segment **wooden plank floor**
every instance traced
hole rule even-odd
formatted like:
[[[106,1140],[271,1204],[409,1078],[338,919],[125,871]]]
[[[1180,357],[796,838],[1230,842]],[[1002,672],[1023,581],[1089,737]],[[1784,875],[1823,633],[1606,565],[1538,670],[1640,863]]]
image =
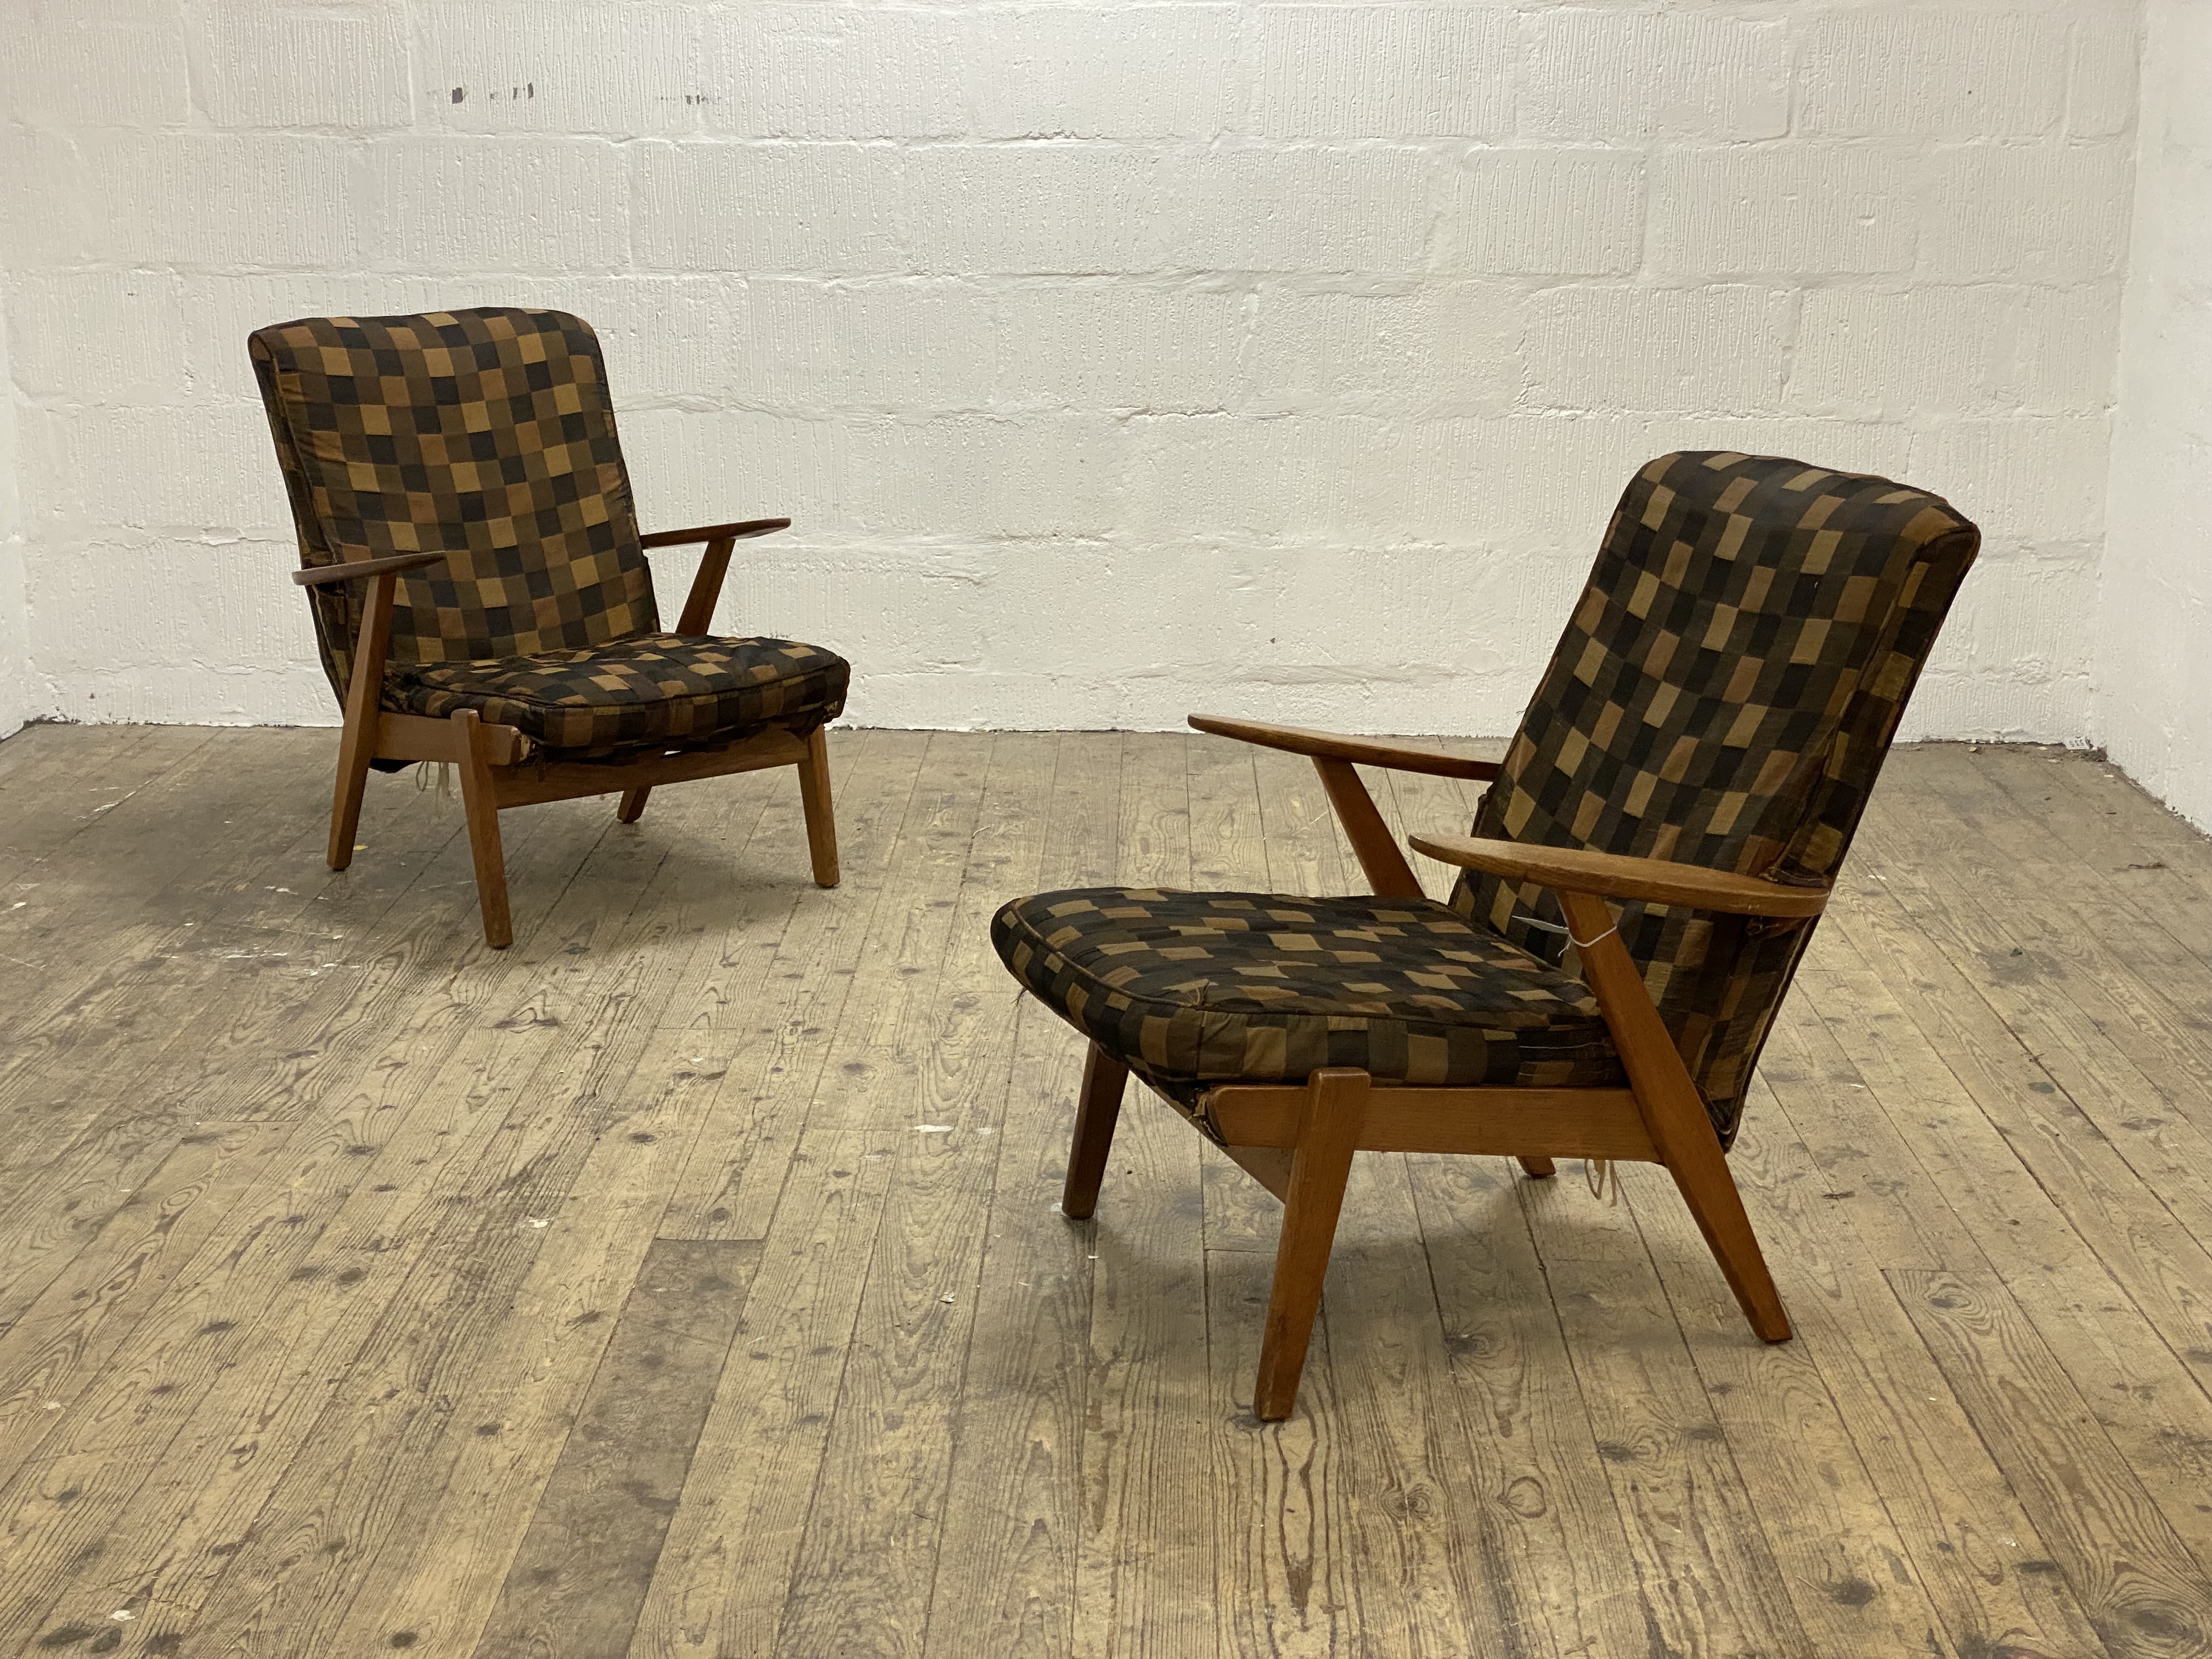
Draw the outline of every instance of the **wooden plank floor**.
[[[1291,1655],[1554,1659],[1901,1655],[2018,1659],[2212,1655],[2212,847],[2102,763],[2047,750],[1932,746],[1898,753],[1767,1057],[1735,1165],[1801,1334],[1771,1350],[1752,1340],[1662,1175],[1632,1169],[1616,1204],[1492,1160],[1362,1157],[1297,1417],[1263,1428],[1246,1410],[1274,1231],[1273,1201],[1157,1105],[1133,1097],[1094,1223],[1054,1213],[1079,1055],[1073,1034],[1015,994],[987,939],[1005,896],[1105,881],[1351,891],[1354,868],[1302,763],[1201,737],[841,732],[832,741],[847,884],[812,889],[790,771],[659,790],[638,827],[587,801],[509,815],[516,945],[482,947],[459,813],[404,779],[374,780],[353,872],[320,866],[332,732],[35,727],[0,750],[0,1653],[687,1659]],[[1459,827],[1474,797],[1450,780],[1383,781],[1394,824]]]

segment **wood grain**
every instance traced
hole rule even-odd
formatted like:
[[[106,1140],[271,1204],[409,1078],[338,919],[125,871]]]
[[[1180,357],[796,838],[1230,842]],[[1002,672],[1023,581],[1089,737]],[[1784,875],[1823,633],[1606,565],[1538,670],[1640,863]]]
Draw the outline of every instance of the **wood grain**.
[[[791,768],[672,790],[630,830],[592,801],[509,815],[515,946],[469,943],[475,902],[459,811],[404,787],[368,791],[353,872],[323,867],[331,733],[36,727],[0,745],[0,1652],[755,1655],[894,1651],[937,1658],[1298,1653],[1589,1659],[1656,1652],[2106,1658],[2197,1651],[2212,1614],[2212,848],[2098,762],[2049,750],[1900,750],[1769,1047],[1733,1169],[1800,1328],[1787,1347],[1755,1345],[1662,1172],[1627,1169],[1618,1208],[1500,1158],[1364,1152],[1355,1160],[1297,1415],[1263,1428],[1247,1410],[1280,1208],[1133,1082],[1093,1220],[1055,1213],[1085,1042],[1003,975],[986,937],[997,903],[1020,892],[1109,883],[1327,893],[1364,885],[1307,758],[1182,734],[836,733],[829,744],[844,884],[821,890],[795,858],[805,814]],[[664,1261],[757,1252],[759,1267],[720,1363],[639,1369],[669,1328],[649,1288]],[[1389,832],[1463,830],[1482,782],[1431,772],[1364,772]],[[644,1508],[586,1470],[635,1463]],[[1479,757],[1496,745],[1401,738],[1405,750]]]
[[[760,1247],[752,1241],[660,1240],[649,1249],[483,1633],[476,1659],[587,1659],[626,1650],[670,1520],[677,1509],[698,1435],[739,1322]]]

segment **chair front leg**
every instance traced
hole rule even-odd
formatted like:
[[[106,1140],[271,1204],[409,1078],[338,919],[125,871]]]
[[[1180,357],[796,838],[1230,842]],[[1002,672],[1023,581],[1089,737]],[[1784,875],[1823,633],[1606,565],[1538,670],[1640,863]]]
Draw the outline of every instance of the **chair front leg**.
[[[1097,1044],[1092,1042],[1087,1054],[1060,1208],[1064,1215],[1075,1219],[1089,1218],[1094,1212],[1126,1088],[1127,1068]]]
[[[1325,1068],[1310,1074],[1292,1161],[1254,1398],[1254,1412],[1261,1420],[1280,1420],[1292,1413],[1352,1163],[1364,1123],[1370,1086],[1370,1073],[1356,1069]]]
[[[345,871],[350,865],[367,779],[376,748],[382,688],[396,590],[397,573],[386,570],[373,576],[354,651],[353,672],[346,702],[326,858],[328,868]]]
[[[464,708],[451,716],[461,735],[462,758],[459,763],[465,811],[486,941],[494,949],[504,949],[512,944],[513,933],[504,865],[496,787],[489,766],[483,730],[477,710]]]
[[[1755,1333],[1768,1343],[1789,1340],[1792,1330],[1704,1102],[1621,939],[1609,904],[1595,896],[1559,890],[1558,896],[1588,982],[1607,1022],[1654,1144]]]
[[[807,753],[798,763],[804,813],[814,879],[818,886],[833,889],[840,884],[841,875],[824,731],[818,726],[806,738]]]
[[[620,799],[617,812],[617,821],[625,824],[636,823],[641,816],[651,791],[651,785],[624,791]]]

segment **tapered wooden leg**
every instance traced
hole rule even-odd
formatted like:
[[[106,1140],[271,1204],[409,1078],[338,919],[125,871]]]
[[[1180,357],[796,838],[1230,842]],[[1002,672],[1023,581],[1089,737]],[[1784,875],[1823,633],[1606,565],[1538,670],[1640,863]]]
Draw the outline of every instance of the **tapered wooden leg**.
[[[357,721],[349,712],[341,742],[326,860],[328,867],[337,872],[349,867],[374,744],[375,711],[371,710],[365,721]]]
[[[807,738],[807,757],[798,763],[804,811],[814,877],[817,884],[826,889],[837,886],[841,879],[824,731],[818,727]]]
[[[1556,1166],[1553,1159],[1545,1157],[1522,1156],[1517,1159],[1526,1173],[1533,1178],[1547,1178],[1556,1175]]]
[[[482,727],[476,710],[463,708],[451,717],[462,728],[465,754],[459,766],[465,815],[486,942],[494,949],[510,946],[513,938],[495,788],[485,753]]]
[[[635,823],[641,817],[652,788],[647,786],[625,791],[621,797],[617,812],[618,822],[624,823]]]
[[[1093,1214],[1125,1091],[1127,1068],[1094,1042],[1088,1051],[1060,1207],[1064,1215],[1075,1219],[1087,1218]]]
[[[380,700],[397,576],[388,570],[372,578],[362,623],[355,643],[353,671],[347,694],[326,862],[333,871],[349,867],[368,772],[374,753],[380,718]]]
[[[1264,1421],[1286,1419],[1293,1410],[1355,1147],[1363,1126],[1370,1080],[1364,1071],[1330,1068],[1312,1073],[1295,1148],[1254,1398],[1254,1413]]]
[[[1588,982],[1600,1005],[1655,1146],[1675,1182],[1754,1332],[1769,1343],[1789,1340],[1791,1328],[1704,1103],[1616,930],[1613,915],[1604,900],[1588,895],[1561,891],[1559,896]]]
[[[1789,1340],[1792,1329],[1717,1137],[1708,1125],[1705,1139],[1708,1151],[1692,1150],[1681,1157],[1668,1148],[1668,1170],[1755,1334],[1769,1343]]]

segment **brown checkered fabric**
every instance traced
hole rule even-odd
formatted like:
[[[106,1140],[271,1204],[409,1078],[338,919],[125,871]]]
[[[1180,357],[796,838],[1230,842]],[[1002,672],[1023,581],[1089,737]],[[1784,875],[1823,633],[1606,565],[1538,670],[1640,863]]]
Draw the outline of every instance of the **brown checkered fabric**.
[[[446,562],[400,578],[389,652],[394,665],[501,659],[593,646],[657,629],[659,623],[597,338],[583,320],[550,310],[485,309],[403,317],[309,319],[256,330],[248,342],[288,489],[306,567],[421,550],[448,550]],[[319,638],[334,689],[343,700],[364,592],[313,589]]]
[[[1646,856],[1796,884],[1832,881],[1936,635],[1978,548],[1978,532],[1939,498],[1878,477],[1829,471],[1793,460],[1711,452],[1664,456],[1642,470],[1622,496],[1586,589],[1474,824],[1480,836]],[[1049,895],[1007,906],[994,929],[1001,955],[1024,986],[1170,1096],[1189,1103],[1209,1080],[1296,1077],[1322,1065],[1365,1066],[1393,1082],[1586,1082],[1618,1080],[1618,1066],[1577,981],[1534,977],[1539,966],[1573,973],[1556,902],[1543,890],[1470,874],[1455,889],[1449,908],[1472,925],[1471,945],[1429,926],[1431,909],[1406,901],[1133,896],[1149,934],[1124,942],[1081,906],[1108,915],[1133,899],[1115,890]],[[1702,1090],[1723,1139],[1732,1139],[1757,1057],[1812,927],[1632,903],[1622,909],[1621,934]],[[1175,928],[1205,928],[1212,902],[1340,916],[1335,905],[1387,906],[1419,920],[1389,946],[1392,973],[1370,972],[1273,927],[1246,936],[1231,973],[1200,955],[1177,975]],[[1478,989],[1435,1024],[1461,1035],[1419,1051],[1398,1034],[1425,1018],[1399,994],[1344,988],[1355,971],[1362,986],[1400,984],[1449,937],[1466,955]],[[1499,977],[1545,992],[1518,1025],[1496,989]],[[1253,1020],[1272,1012],[1287,1035],[1241,1044]],[[1267,995],[1278,985],[1313,1004],[1270,1010]],[[1243,1001],[1225,1012],[1217,987],[1234,982]]]
[[[803,736],[842,712],[850,673],[845,659],[815,647],[781,640],[693,638],[654,633],[586,650],[556,651],[493,661],[404,665],[391,676],[394,702],[405,711],[438,718],[472,707],[485,722],[516,726],[538,743],[572,758],[590,758],[641,745],[696,742],[738,727],[781,726]]]
[[[1002,959],[1026,988],[1180,1104],[1194,1109],[1209,1085],[1224,1081],[1301,1080],[1319,1066],[1358,1066],[1388,1084],[1616,1086],[1623,1076],[1594,1000],[1583,985],[1434,901],[1356,896],[1324,898],[1115,889],[1045,894],[1006,904],[994,921],[993,940]]]
[[[1477,836],[1663,859],[1793,884],[1825,884],[1833,878],[1936,635],[1978,548],[1978,531],[1938,497],[1879,477],[1829,471],[1798,461],[1723,453],[1670,454],[1647,465],[1623,494],[1589,583],[1475,821]],[[1756,1059],[1813,925],[1731,918],[1655,904],[1624,907],[1621,933],[1726,1138],[1732,1137]],[[1556,901],[1542,890],[1469,873],[1453,893],[1452,906],[1549,962],[1564,962],[1565,940],[1528,922],[1560,923]]]

